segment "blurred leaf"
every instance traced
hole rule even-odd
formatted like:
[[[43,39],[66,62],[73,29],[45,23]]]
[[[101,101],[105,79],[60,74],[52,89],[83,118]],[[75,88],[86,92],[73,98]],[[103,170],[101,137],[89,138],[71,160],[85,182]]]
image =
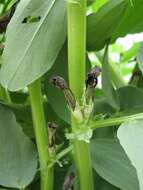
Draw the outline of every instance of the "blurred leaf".
[[[92,6],[92,10],[95,14],[97,12],[99,8],[101,8],[104,4],[108,2],[110,0],[96,0],[94,4]]]
[[[99,50],[103,48],[107,41],[108,41],[111,39],[112,35],[115,30],[117,26],[120,22],[123,16],[127,6],[127,1],[121,0],[111,0],[105,4],[96,14],[94,13],[88,16],[87,19],[87,46],[88,50]]]
[[[131,48],[127,51],[123,52],[123,55],[121,57],[121,62],[127,62],[137,55],[137,53],[140,47],[141,43],[142,42],[137,42],[139,43],[135,43],[132,48]]]
[[[130,110],[142,105],[143,107],[143,91],[138,88],[134,86],[128,86],[120,88],[117,91],[119,97],[120,103],[120,108],[121,112],[123,110]]]
[[[112,106],[109,105],[106,99],[107,98],[102,97],[104,98],[101,98],[95,99],[94,106],[93,114],[96,116],[96,115],[101,114],[109,115],[113,113],[114,113],[115,110],[114,110]]]
[[[136,171],[134,167],[131,164],[129,160],[124,151],[117,140],[115,139],[109,139],[97,138],[91,142],[91,155],[93,167],[99,175],[109,182],[115,186],[119,187],[120,189],[131,190],[139,190],[138,181]]]
[[[10,92],[10,97],[13,103],[18,104],[25,104],[26,103],[28,98],[28,94],[20,92]]]
[[[15,118],[12,112],[8,109],[2,106],[0,106],[0,157],[0,184],[6,187],[18,188],[20,189],[25,187],[32,181],[37,170],[37,153],[34,145],[23,132],[20,127],[16,122]]]
[[[97,13],[94,13],[88,16],[87,21],[87,46],[88,50],[99,50],[103,48],[109,39],[111,39],[111,43],[114,43],[116,39],[120,37],[124,37],[125,35],[130,34],[138,33],[143,31],[143,22],[142,15],[143,5],[142,0],[133,0],[133,5],[127,0],[111,0],[108,2],[99,9]]]
[[[106,181],[97,174],[96,173],[94,170],[94,188],[98,190],[120,190],[118,188],[112,185]]]
[[[93,4],[95,0],[87,0],[87,4],[88,6],[92,4],[92,2]]]
[[[44,74],[48,70],[49,70],[54,63],[61,48],[65,40],[66,36],[66,2],[62,0],[46,0],[35,0],[29,1],[21,0],[17,8],[14,16],[9,24],[8,29],[6,36],[6,47],[4,51],[3,58],[4,63],[0,72],[0,78],[2,85],[12,91],[15,91],[21,89],[29,84]],[[33,21],[29,21],[28,18],[33,18]]]
[[[109,104],[114,108],[118,110],[119,108],[119,102],[118,95],[114,88],[113,87],[111,80],[109,68],[108,57],[108,48],[106,48],[105,53],[103,60],[102,69],[102,85],[104,94],[106,97]]]
[[[118,137],[122,146],[130,159],[135,168],[136,168],[139,180],[140,188],[140,190],[143,190],[143,163],[143,153],[142,155],[143,149],[143,120],[134,120],[136,121],[131,121],[123,123],[120,127],[118,131]]]
[[[143,74],[143,42],[138,52],[137,56],[137,60],[139,63],[139,67]]]
[[[143,31],[143,22],[142,15],[143,5],[142,0],[133,0],[128,1],[124,0],[129,3],[126,10],[124,16],[122,16],[122,20],[121,21],[118,25],[118,26],[114,32],[112,37],[113,43],[117,38],[122,37],[123,37],[128,34],[132,34],[139,33]],[[132,4],[131,2],[132,1]]]

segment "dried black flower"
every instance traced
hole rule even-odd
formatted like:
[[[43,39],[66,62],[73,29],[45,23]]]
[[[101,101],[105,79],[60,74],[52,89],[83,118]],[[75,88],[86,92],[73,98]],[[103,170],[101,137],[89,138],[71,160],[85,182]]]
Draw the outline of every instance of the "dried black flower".
[[[50,81],[54,86],[63,91],[65,98],[69,107],[73,110],[74,110],[76,105],[76,101],[74,96],[72,92],[68,86],[66,82],[62,77],[58,76],[55,76],[51,78]]]
[[[58,125],[52,122],[48,122],[48,128],[49,142],[49,148],[53,148],[55,145],[55,139],[56,131],[58,127]]]

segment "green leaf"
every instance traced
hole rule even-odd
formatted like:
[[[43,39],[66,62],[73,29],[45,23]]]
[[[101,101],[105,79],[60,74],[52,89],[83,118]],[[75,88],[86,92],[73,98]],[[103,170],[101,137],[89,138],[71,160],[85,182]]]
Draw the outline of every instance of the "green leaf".
[[[142,107],[141,106],[143,107],[143,91],[138,88],[134,86],[124,86],[126,87],[119,88],[117,91],[119,97],[120,103],[120,109],[121,111],[125,110],[129,110],[134,109],[138,107]]]
[[[99,50],[103,48],[107,41],[108,41],[111,39],[112,35],[115,30],[117,26],[120,22],[123,16],[127,6],[127,1],[121,0],[111,0],[105,4],[97,13],[94,13],[88,16],[87,19],[87,46],[88,50]]]
[[[88,6],[92,4],[92,2],[93,4],[95,0],[87,0],[87,4]]]
[[[113,107],[110,106],[107,102],[106,98],[102,97],[104,98],[99,98],[97,99],[96,97],[94,104],[93,116],[94,114],[95,118],[97,114],[102,114],[106,116],[107,115],[111,115],[109,114],[114,113],[115,109],[114,111]]]
[[[120,189],[131,190],[139,190],[138,181],[136,171],[134,167],[131,164],[129,160],[124,151],[117,140],[115,139],[103,139],[97,138],[91,142],[91,155],[93,167],[99,175],[109,182],[115,186],[119,187]]]
[[[128,5],[126,10],[124,16],[122,16],[122,20],[121,21],[116,29],[113,34],[112,39],[114,42],[117,38],[122,37],[126,36],[124,35],[130,34],[139,33],[143,31],[143,22],[142,15],[143,5],[142,0],[131,0],[129,1],[125,1],[128,2]],[[132,4],[131,2],[132,1]]]
[[[139,63],[139,67],[143,74],[143,42],[138,52],[137,56],[137,60]]]
[[[130,159],[135,168],[136,168],[138,176],[140,186],[140,190],[143,190],[143,163],[143,153],[142,155],[143,149],[143,120],[133,120],[135,121],[131,121],[123,123],[120,127],[118,131],[118,137],[122,146]]]
[[[98,190],[120,190],[118,188],[112,185],[106,181],[102,178],[94,171],[93,174],[94,172],[94,188]]]
[[[114,108],[118,110],[119,108],[119,100],[118,95],[113,86],[111,80],[109,68],[108,51],[108,47],[105,51],[105,54],[103,59],[102,70],[102,81],[103,91],[107,99],[109,104]]]
[[[99,8],[101,8],[104,4],[108,2],[110,0],[96,0],[94,4],[92,6],[92,10],[95,14],[97,12]]]
[[[132,48],[131,48],[125,52],[123,54],[121,57],[121,62],[127,62],[131,59],[136,56],[139,49],[141,45],[141,42],[137,42],[139,43],[135,43]]]
[[[4,51],[3,58],[3,62],[2,68],[0,74],[0,80],[3,86],[11,91],[15,91],[21,89],[29,84],[41,76],[51,68],[54,63],[61,48],[65,40],[66,36],[66,2],[63,0],[40,0],[21,0],[17,8],[14,16],[9,24],[8,29],[6,36],[6,47]]]
[[[21,128],[16,122],[15,116],[13,114],[9,109],[0,105],[0,158],[0,183],[2,186],[14,188],[23,188],[29,184],[32,181],[37,170],[37,153],[34,145],[29,139],[23,132]]]
[[[52,107],[58,116],[68,123],[70,123],[70,113],[68,108],[67,105],[64,95],[61,90],[57,89],[56,87],[51,84],[50,83],[50,78],[57,75],[62,77],[67,81],[68,81],[68,77],[67,58],[67,50],[65,46],[61,49],[61,50],[55,63],[52,68],[47,74],[44,80],[45,80],[44,82],[46,94],[48,98],[49,103]]]
[[[111,43],[114,43],[116,39],[120,37],[124,37],[125,35],[130,34],[138,33],[143,31],[143,22],[142,15],[143,5],[142,0],[133,0],[133,1],[132,5],[129,0],[111,0],[99,9],[97,13],[94,13],[88,16],[87,21],[87,44],[88,50],[99,50],[103,48],[108,40],[111,39]]]

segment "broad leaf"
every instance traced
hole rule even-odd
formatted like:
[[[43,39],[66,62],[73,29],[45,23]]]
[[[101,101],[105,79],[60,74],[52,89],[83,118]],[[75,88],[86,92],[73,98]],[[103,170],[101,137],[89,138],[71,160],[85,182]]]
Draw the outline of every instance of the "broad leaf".
[[[29,139],[23,132],[21,128],[16,122],[15,118],[12,112],[8,109],[7,108],[0,105],[0,158],[0,185],[7,187],[16,188],[23,188],[29,184],[32,181],[37,170],[37,153],[34,145]]]
[[[87,46],[88,50],[98,50],[103,48],[107,41],[108,41],[111,39],[112,35],[115,30],[117,26],[120,22],[125,11],[127,5],[127,1],[119,0],[112,0],[108,2],[96,13],[94,13],[88,16],[87,19]]]
[[[143,153],[142,155],[143,149],[143,120],[136,120],[134,121],[130,121],[122,124],[119,129],[118,132],[118,137],[122,146],[130,159],[135,168],[136,168],[139,180],[140,188],[140,190],[143,190],[143,163]]]
[[[3,62],[2,69],[0,73],[0,80],[3,86],[11,91],[15,91],[21,89],[29,84],[44,74],[48,70],[49,70],[55,61],[60,50],[65,40],[66,34],[66,1],[62,0],[40,0],[21,0],[18,6],[15,14],[8,27],[8,30],[6,36],[6,47],[4,51],[3,58]]]
[[[138,181],[136,171],[134,167],[131,164],[127,156],[117,140],[115,139],[99,139],[97,138],[91,142],[91,155],[92,159],[93,167],[99,175],[115,186],[119,187],[120,189],[131,190],[139,190]]]
[[[130,34],[138,33],[143,31],[143,22],[142,15],[143,5],[142,0],[132,0],[132,4],[129,0],[111,0],[103,6],[97,13],[94,13],[88,16],[87,23],[87,44],[88,50],[98,50],[103,48],[108,40],[110,39],[112,44],[116,39],[120,37],[124,37],[125,35]]]
[[[141,0],[130,0],[124,1],[128,2],[128,5],[124,16],[122,16],[122,19],[118,26],[114,32],[112,37],[112,41],[114,41],[118,38],[120,37],[124,37],[125,35],[130,34],[138,33],[143,31],[143,22],[142,15],[143,5],[143,1]]]

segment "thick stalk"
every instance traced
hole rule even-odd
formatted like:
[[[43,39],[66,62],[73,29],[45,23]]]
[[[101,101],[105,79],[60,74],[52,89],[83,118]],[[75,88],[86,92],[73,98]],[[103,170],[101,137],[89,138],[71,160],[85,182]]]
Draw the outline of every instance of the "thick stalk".
[[[43,104],[42,99],[41,89],[40,80],[37,80],[29,86],[30,101],[31,101],[32,112],[34,127],[35,132],[36,140],[38,151],[40,164],[41,174],[41,190],[52,190],[53,188],[53,167],[49,168],[50,167],[47,167],[50,161],[50,154],[48,150],[48,133],[46,128],[46,124],[44,114]]]
[[[69,0],[67,1],[68,13],[68,57],[69,79],[69,85],[75,96],[80,105],[82,103],[82,99],[83,91],[85,83],[85,63],[86,41],[86,0]],[[74,141],[73,139],[73,148],[75,163],[78,173],[80,188],[80,190],[93,190],[93,180],[91,162],[90,157],[89,144],[83,141],[79,141],[75,139]],[[72,118],[72,130],[73,132],[77,130],[79,126],[78,125],[76,121]]]

